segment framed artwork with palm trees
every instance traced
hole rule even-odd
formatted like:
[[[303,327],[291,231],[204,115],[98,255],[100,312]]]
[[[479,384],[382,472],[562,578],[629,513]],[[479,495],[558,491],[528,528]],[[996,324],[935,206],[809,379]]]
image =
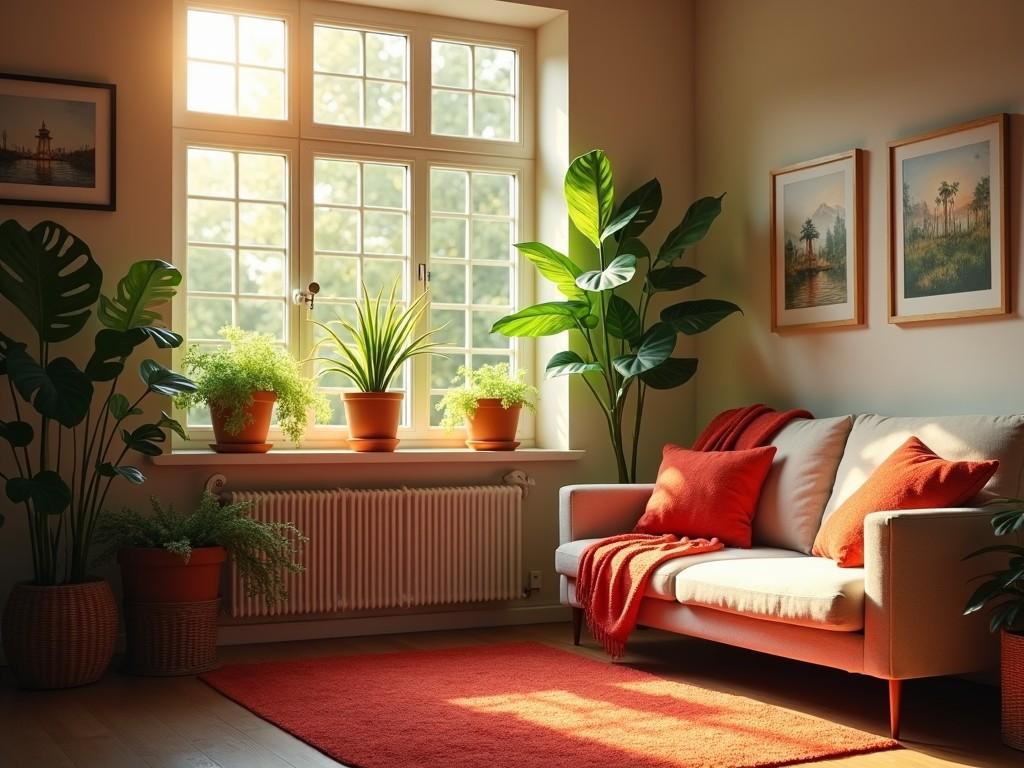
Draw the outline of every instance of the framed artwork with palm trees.
[[[800,163],[771,171],[771,319],[773,332],[864,325],[862,176],[863,150],[853,150]]]
[[[889,323],[908,323],[1010,313],[1010,309],[1007,188],[1006,115],[997,115],[889,143]]]

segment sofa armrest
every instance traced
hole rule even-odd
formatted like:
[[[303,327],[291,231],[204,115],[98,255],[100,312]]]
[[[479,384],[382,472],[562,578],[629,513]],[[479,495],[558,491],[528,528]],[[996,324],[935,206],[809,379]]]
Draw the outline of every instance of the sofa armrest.
[[[977,585],[976,577],[998,567],[998,554],[964,560],[965,555],[997,541],[991,527],[991,509],[969,508],[882,511],[868,515],[865,522],[865,672],[879,677],[898,679],[964,673],[996,667],[998,642],[988,631],[987,620],[983,615],[962,615],[966,602]]]
[[[559,523],[560,543],[586,538],[600,538],[631,531],[643,513],[654,488],[654,484],[593,484],[589,485],[574,485],[562,487],[560,491],[560,508]]]

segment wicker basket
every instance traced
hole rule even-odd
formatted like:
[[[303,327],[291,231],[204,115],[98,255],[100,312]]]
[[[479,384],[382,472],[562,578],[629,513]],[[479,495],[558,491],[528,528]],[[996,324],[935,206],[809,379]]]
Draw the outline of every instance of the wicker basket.
[[[1024,750],[1024,634],[1007,632],[1003,630],[1001,637],[1002,728],[1002,738],[1005,744],[1019,750]]]
[[[109,665],[114,650],[118,624],[117,606],[109,585],[104,579],[78,584],[54,586],[16,585],[12,590],[3,614],[2,628],[4,649],[8,663],[20,686],[35,689],[69,688],[94,682],[101,677]]]
[[[149,603],[125,602],[125,613],[127,648],[126,668],[130,673],[149,676],[176,676],[193,675],[212,669],[216,664],[216,650],[220,599],[210,601],[186,603]]]

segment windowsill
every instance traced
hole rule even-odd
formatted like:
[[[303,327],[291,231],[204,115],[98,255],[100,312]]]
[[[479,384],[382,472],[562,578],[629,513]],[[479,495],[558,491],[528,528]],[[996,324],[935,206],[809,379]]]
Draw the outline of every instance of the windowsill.
[[[578,461],[586,452],[581,450],[538,449],[534,448],[509,451],[478,451],[465,448],[445,449],[411,448],[388,452],[357,452],[346,450],[279,449],[262,454],[218,453],[207,450],[182,450],[150,457],[152,464],[164,466],[248,466],[351,464],[370,464],[513,463],[564,461]]]

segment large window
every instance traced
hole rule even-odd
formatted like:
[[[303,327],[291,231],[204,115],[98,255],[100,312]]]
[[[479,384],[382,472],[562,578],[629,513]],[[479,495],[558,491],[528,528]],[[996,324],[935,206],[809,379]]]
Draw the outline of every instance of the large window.
[[[185,329],[188,344],[218,344],[217,330],[229,324],[271,335],[299,359],[306,359],[319,336],[305,304],[293,302],[294,293],[315,280],[321,287],[312,312],[315,320],[351,319],[363,287],[404,305],[426,291],[431,304],[419,332],[438,327],[444,356],[421,357],[407,365],[393,386],[406,394],[402,436],[408,444],[454,442],[461,438],[441,431],[435,407],[460,367],[502,362],[529,369],[529,347],[489,331],[494,321],[531,299],[513,243],[530,237],[532,172],[531,106],[525,100],[533,67],[531,31],[333,3],[289,2],[278,12],[273,0],[221,4],[180,0],[176,11],[182,38],[176,58],[176,130],[175,261],[184,268],[186,292],[175,305],[175,325]],[[337,444],[345,435],[344,413],[337,395],[353,386],[343,375],[330,374],[319,381],[332,402],[333,416],[311,427],[304,443]],[[206,413],[187,414],[194,439],[205,440]]]

